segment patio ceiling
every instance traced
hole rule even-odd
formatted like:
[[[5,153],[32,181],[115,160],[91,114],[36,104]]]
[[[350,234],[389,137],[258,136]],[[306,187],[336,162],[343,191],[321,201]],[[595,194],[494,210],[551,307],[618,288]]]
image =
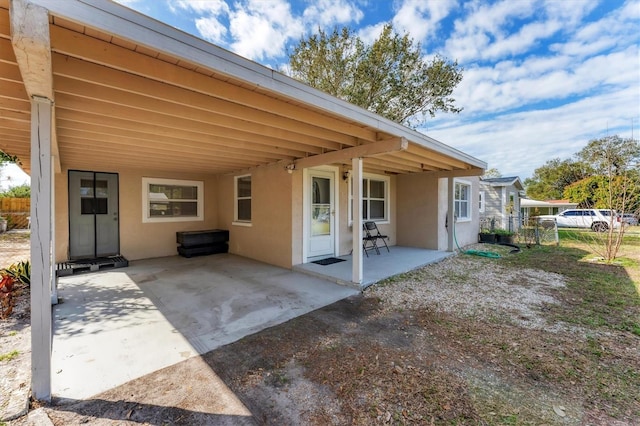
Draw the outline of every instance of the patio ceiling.
[[[206,64],[188,60],[101,30],[60,17],[52,10],[49,17],[50,26],[52,82],[55,106],[54,153],[56,141],[62,168],[109,171],[125,168],[141,168],[166,172],[229,173],[278,162],[286,164],[302,159],[311,165],[310,157],[331,153],[327,158],[334,163],[350,164],[350,152],[376,156],[364,158],[364,171],[395,174],[429,171],[480,175],[483,163],[431,139],[316,91],[268,69],[224,51],[230,66],[216,57]],[[0,150],[17,156],[26,172],[30,170],[30,102],[11,41],[9,0],[0,1]],[[140,27],[148,32],[152,26],[163,26],[159,44],[169,35],[184,39],[196,47],[212,48],[220,56],[219,49],[113,3],[107,7],[129,15],[133,25],[147,22],[151,27]],[[272,80],[271,86],[236,77],[233,68],[239,66]],[[363,146],[406,139],[410,142],[393,151],[381,152]],[[287,94],[287,86],[308,93],[303,99]],[[353,109],[353,115],[333,112]],[[342,155],[333,152],[356,147]]]

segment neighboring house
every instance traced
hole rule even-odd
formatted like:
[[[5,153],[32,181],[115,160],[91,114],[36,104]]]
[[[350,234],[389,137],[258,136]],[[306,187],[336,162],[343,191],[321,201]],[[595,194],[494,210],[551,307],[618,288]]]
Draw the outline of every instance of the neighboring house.
[[[520,206],[521,215],[525,221],[527,218],[543,215],[556,215],[568,209],[572,209],[577,207],[579,203],[572,203],[567,200],[552,200],[542,201],[524,198],[522,197]]]
[[[119,254],[131,260],[176,255],[176,232],[217,228],[229,230],[229,252],[287,268],[323,257],[353,253],[353,282],[362,282],[362,221],[375,220],[391,244],[438,250],[454,250],[454,240],[449,226],[456,212],[456,237],[461,246],[476,241],[479,217],[473,204],[478,198],[478,177],[485,171],[486,163],[420,133],[321,92],[295,80],[109,1],[0,0],[0,149],[19,158],[22,168],[32,176],[32,288],[35,322],[50,315],[49,291],[56,293],[52,262]],[[37,399],[47,392],[37,385],[40,365],[34,365],[34,392]],[[49,332],[44,321],[38,330]]]
[[[484,178],[480,178],[479,205],[479,210],[483,228],[488,228],[492,227],[514,231],[518,230],[521,223],[519,215],[520,207],[520,194],[524,189],[523,185],[519,177]]]

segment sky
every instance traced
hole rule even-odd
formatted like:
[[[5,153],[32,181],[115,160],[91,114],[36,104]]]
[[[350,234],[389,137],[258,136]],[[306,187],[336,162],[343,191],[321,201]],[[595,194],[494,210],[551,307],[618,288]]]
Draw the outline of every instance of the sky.
[[[301,38],[323,29],[329,31],[336,27],[350,27],[365,41],[375,40],[384,24],[391,22],[399,33],[407,33],[420,44],[426,61],[437,54],[456,61],[463,69],[463,79],[453,93],[457,106],[464,108],[460,114],[439,113],[418,130],[440,141],[487,162],[489,168],[496,168],[504,176],[530,177],[537,168],[554,158],[569,159],[591,140],[611,135],[638,139],[640,131],[640,0],[511,0],[497,1],[475,0],[116,0],[126,6],[276,70],[284,69],[288,61],[287,55]]]

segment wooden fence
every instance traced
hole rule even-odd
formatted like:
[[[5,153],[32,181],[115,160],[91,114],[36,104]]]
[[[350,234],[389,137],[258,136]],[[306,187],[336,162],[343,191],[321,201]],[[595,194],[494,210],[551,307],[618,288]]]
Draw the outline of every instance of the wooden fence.
[[[7,219],[8,223],[7,229],[25,229],[29,228],[30,222],[30,198],[0,198],[0,217]]]

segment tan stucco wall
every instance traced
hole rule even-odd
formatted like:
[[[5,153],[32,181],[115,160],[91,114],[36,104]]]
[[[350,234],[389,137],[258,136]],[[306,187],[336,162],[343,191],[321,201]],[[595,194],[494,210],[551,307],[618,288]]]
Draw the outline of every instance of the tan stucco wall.
[[[438,225],[439,207],[438,179],[426,173],[417,173],[397,176],[397,245],[433,249],[438,249],[438,234],[437,229]]]
[[[234,176],[220,176],[218,207],[220,226],[230,231],[229,252],[286,268],[290,268],[292,264],[292,214],[293,208],[292,193],[293,181],[299,178],[300,172],[288,173],[280,164],[272,166],[256,168],[248,172],[237,174],[242,175],[250,174],[252,178],[252,221],[251,226],[233,225],[234,213]]]
[[[198,230],[218,228],[217,183],[218,178],[213,176],[186,174],[167,174],[134,170],[106,171],[101,172],[118,173],[119,183],[120,254],[131,260],[177,255],[176,232],[181,231]],[[204,221],[151,223],[142,223],[142,177],[151,177],[167,179],[179,179],[204,181]],[[62,175],[56,175],[56,261],[60,262],[68,259],[69,239],[68,191],[67,186],[68,170],[65,169]]]
[[[55,212],[55,243],[54,256],[56,262],[61,262],[67,260],[68,249],[69,245],[69,227],[68,204],[68,192],[67,188],[68,182],[68,177],[67,170],[54,176],[55,182],[54,206]]]

